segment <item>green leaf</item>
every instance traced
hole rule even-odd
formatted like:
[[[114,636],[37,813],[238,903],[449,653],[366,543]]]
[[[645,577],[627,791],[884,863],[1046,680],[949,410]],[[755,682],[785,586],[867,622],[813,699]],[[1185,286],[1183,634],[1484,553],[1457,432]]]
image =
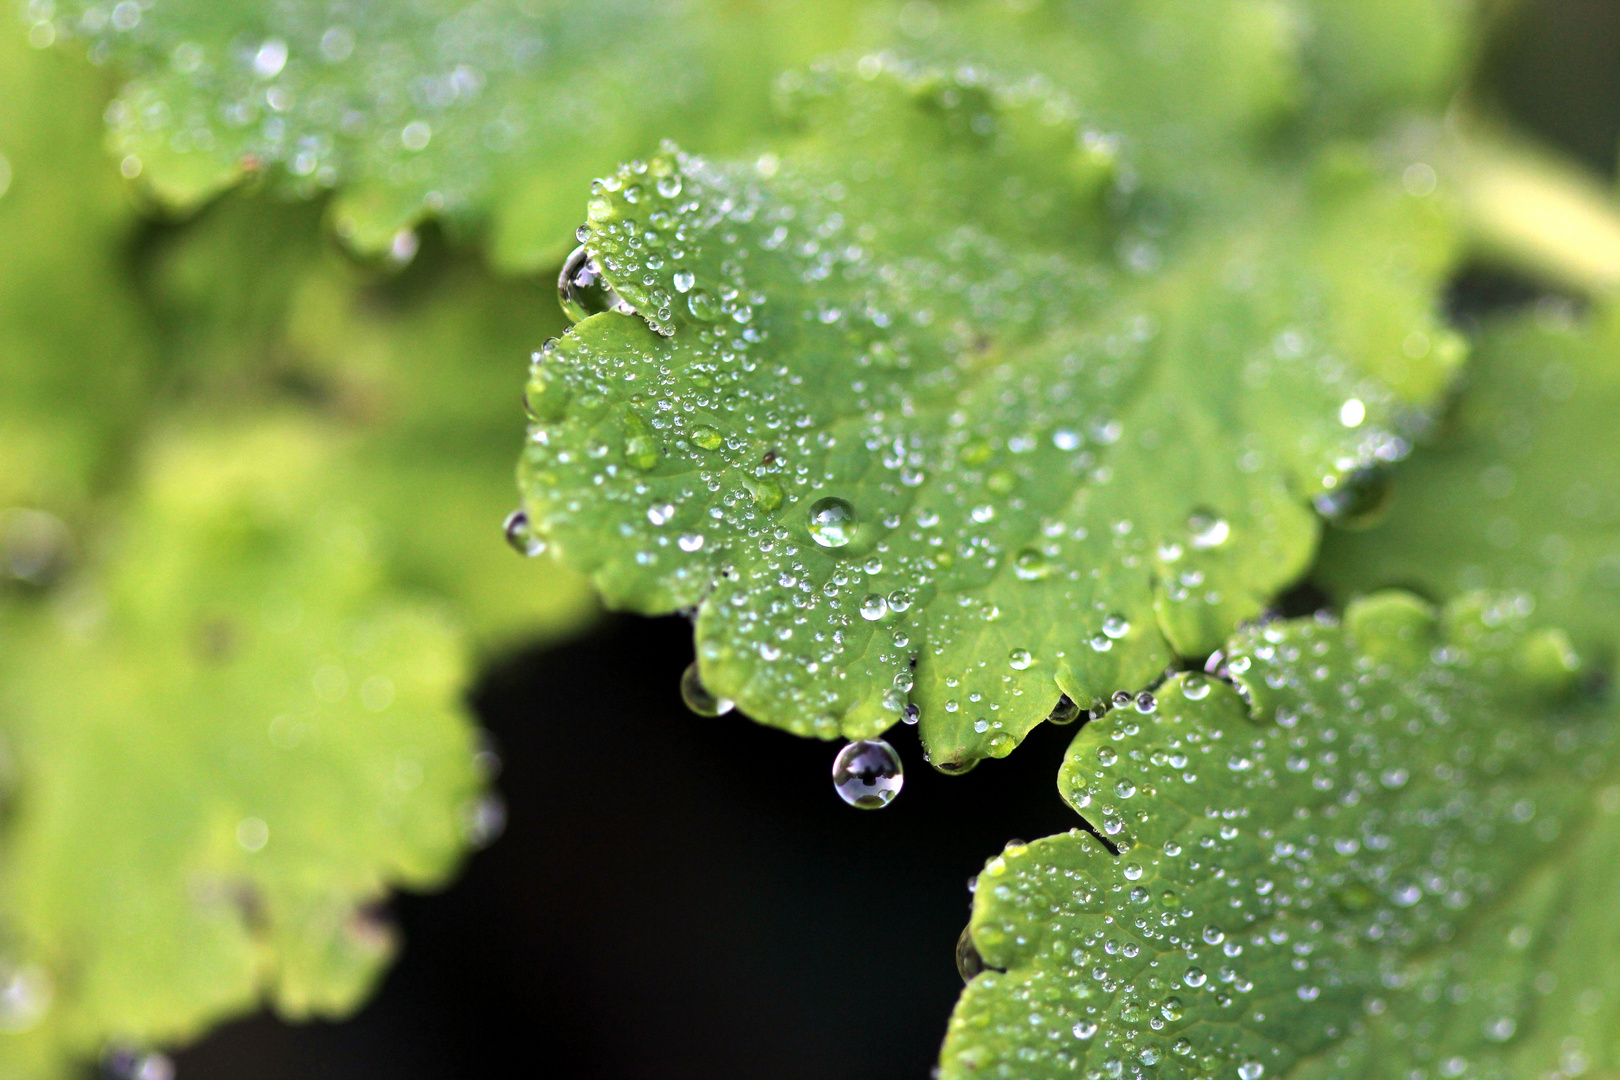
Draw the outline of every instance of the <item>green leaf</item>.
[[[1605,308],[1577,321],[1553,306],[1539,313],[1501,318],[1486,325],[1461,398],[1435,434],[1392,479],[1384,515],[1364,531],[1330,530],[1315,577],[1340,595],[1395,584],[1441,599],[1481,587],[1521,592],[1539,624],[1567,629],[1578,652],[1608,668],[1620,643],[1620,443],[1613,436],[1616,411],[1620,409],[1620,318]]]
[[[722,151],[745,147],[770,123],[769,80],[776,71],[848,42],[865,8],[861,4],[634,0],[591,3],[368,4],[338,12],[319,2],[179,0],[120,15],[86,0],[28,9],[45,38],[83,35],[96,59],[114,59],[136,74],[110,112],[114,145],[164,201],[178,207],[195,207],[246,174],[274,168],[279,185],[306,194],[342,187],[333,216],[339,232],[362,252],[385,252],[398,234],[429,214],[490,229],[497,263],[535,269],[560,257],[577,220],[577,190],[616,160],[655,149],[661,137],[676,135]]]
[[[122,251],[136,228],[136,218],[116,169],[101,151],[104,91],[88,64],[30,49],[13,29],[0,33],[0,404],[0,511],[18,503],[76,515],[116,466],[116,452],[142,414],[152,359],[150,338],[131,283],[123,274]]]
[[[339,438],[301,421],[231,423],[222,417],[212,426],[157,441],[103,573],[83,577],[53,605],[6,608],[0,703],[13,769],[0,897],[6,932],[7,1001],[0,1014],[0,1061],[13,1076],[26,1064],[94,1057],[109,1039],[144,1043],[191,1039],[210,1023],[268,1001],[288,1018],[342,1014],[356,1007],[394,950],[394,935],[370,908],[394,887],[427,888],[444,882],[479,825],[476,743],[460,701],[467,675],[462,647],[442,613],[389,592],[375,524],[343,496],[355,479]]]
[[[1318,528],[1305,501],[1365,462],[1401,456],[1395,421],[1439,393],[1462,351],[1430,311],[1452,252],[1442,206],[1404,193],[1367,154],[1335,145],[1296,174],[1252,167],[1195,198],[1170,197],[1123,144],[1086,138],[1074,101],[967,66],[950,73],[871,56],[812,74],[794,91],[804,133],[788,150],[745,165],[664,153],[596,185],[587,248],[637,317],[607,311],[585,320],[538,360],[527,392],[535,424],[521,466],[527,511],[568,561],[590,573],[609,604],[645,612],[694,609],[703,681],[756,718],[805,735],[869,737],[917,705],[930,760],[950,770],[1007,753],[1065,694],[1083,706],[1149,680],[1177,655],[1204,655],[1308,566]],[[815,537],[817,511],[848,504],[853,538]]]
[[[1471,594],[1439,615],[1409,595],[1383,593],[1351,606],[1342,627],[1325,617],[1258,626],[1231,639],[1222,670],[1236,685],[1198,673],[1173,675],[1147,708],[1128,703],[1079,731],[1058,780],[1063,796],[1096,828],[1009,847],[978,876],[970,934],[986,967],[964,990],[942,1052],[943,1077],[1176,1077],[1409,1076],[1415,1067],[1464,1076],[1452,1059],[1476,1061],[1470,1076],[1540,1076],[1557,1064],[1558,1039],[1585,1026],[1527,994],[1563,920],[1602,920],[1604,941],[1614,934],[1597,891],[1615,852],[1595,848],[1613,838],[1614,787],[1592,788],[1612,771],[1613,705],[1566,700],[1570,673],[1547,675],[1532,662],[1547,632],[1529,630],[1512,600]],[[1604,989],[1612,977],[1603,965],[1563,957],[1560,971],[1578,980],[1565,994]]]

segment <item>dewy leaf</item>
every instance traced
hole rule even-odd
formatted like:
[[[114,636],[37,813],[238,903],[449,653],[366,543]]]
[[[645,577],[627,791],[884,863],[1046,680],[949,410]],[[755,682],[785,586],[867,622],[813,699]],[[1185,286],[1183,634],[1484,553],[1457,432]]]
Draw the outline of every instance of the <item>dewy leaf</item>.
[[[1574,673],[1540,664],[1550,631],[1528,631],[1514,601],[1472,594],[1437,614],[1410,594],[1384,593],[1353,604],[1342,627],[1325,617],[1264,625],[1234,636],[1224,657],[1229,683],[1198,673],[1175,674],[1150,702],[1128,704],[1085,726],[1072,744],[1059,780],[1063,796],[1096,828],[1009,847],[978,875],[970,933],[986,969],[965,988],[942,1052],[943,1077],[1169,1077],[1414,1076],[1541,1076],[1558,1063],[1552,1048],[1568,1031],[1596,1030],[1525,994],[1558,935],[1558,916],[1600,920],[1611,938],[1612,904],[1595,899],[1616,853],[1593,848],[1614,839],[1612,786],[1591,798],[1593,784],[1613,771],[1614,706],[1567,699]],[[1612,978],[1603,963],[1580,965],[1566,947],[1561,973],[1578,979],[1564,994],[1603,993]],[[1539,1056],[1533,1067],[1464,1069],[1483,1049],[1498,1057],[1515,1035]],[[1345,1066],[1323,1065],[1372,1037],[1380,1049]]]
[[[1192,201],[1167,200],[1124,148],[1085,135],[1074,101],[968,67],[947,74],[874,55],[851,66],[818,70],[794,91],[805,132],[789,151],[744,165],[664,153],[596,185],[586,247],[632,315],[597,313],[538,357],[527,395],[535,424],[520,468],[529,517],[616,605],[646,612],[695,610],[702,679],[755,717],[805,735],[868,737],[917,706],[930,759],[948,771],[1008,752],[1065,694],[1085,706],[1148,681],[1177,655],[1204,655],[1310,563],[1317,527],[1306,502],[1362,464],[1402,455],[1395,419],[1439,393],[1461,352],[1431,313],[1431,295],[1451,256],[1450,232],[1435,198],[1408,195],[1361,152],[1335,147],[1295,177],[1257,169]]]
[[[1464,392],[1430,444],[1422,446],[1392,479],[1384,516],[1365,531],[1330,530],[1315,577],[1333,591],[1347,594],[1387,585],[1409,587],[1441,599],[1480,587],[1521,591],[1541,624],[1565,627],[1579,652],[1608,666],[1620,644],[1620,444],[1615,425],[1620,409],[1620,315],[1603,307],[1576,321],[1555,306],[1540,312],[1501,318],[1486,325]]]
[[[394,949],[394,934],[373,908],[392,888],[440,885],[484,827],[475,737],[461,700],[467,674],[462,646],[440,612],[389,595],[374,524],[341,497],[350,470],[340,441],[303,422],[217,425],[162,439],[147,460],[113,557],[51,605],[8,608],[0,664],[0,711],[13,767],[0,895],[6,993],[0,1001],[0,1070],[9,1075],[55,1074],[52,1060],[93,1058],[111,1040],[141,1043],[191,1039],[206,1025],[269,1000],[284,1017],[334,1016],[355,1008]]]
[[[122,275],[122,249],[134,232],[136,219],[116,169],[102,152],[104,94],[97,74],[84,62],[29,49],[12,26],[0,33],[0,462],[0,515],[16,506],[74,516],[114,467],[117,449],[141,415],[152,358],[151,341],[131,283]],[[0,582],[9,576],[5,551],[0,550]],[[5,549],[5,521],[0,517],[0,549]]]
[[[397,234],[428,214],[492,227],[495,259],[505,266],[533,268],[563,255],[562,241],[577,223],[577,190],[614,161],[654,149],[661,136],[676,135],[722,151],[742,148],[770,123],[769,86],[774,72],[848,43],[866,6],[850,2],[729,4],[716,0],[602,0],[592,3],[430,2],[333,6],[316,0],[173,0],[123,9],[84,0],[24,5],[36,41],[82,35],[96,60],[115,60],[136,74],[109,113],[118,154],[169,204],[194,207],[247,173],[273,168],[286,186],[305,194],[342,186],[334,216],[339,230],[361,251],[386,251]]]

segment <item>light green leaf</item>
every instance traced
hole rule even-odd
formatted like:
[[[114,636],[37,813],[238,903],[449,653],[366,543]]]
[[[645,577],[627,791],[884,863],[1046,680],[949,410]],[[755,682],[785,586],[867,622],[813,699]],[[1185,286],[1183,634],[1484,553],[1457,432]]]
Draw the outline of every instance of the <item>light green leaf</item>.
[[[1295,175],[1252,168],[1194,199],[1169,198],[1124,145],[1086,138],[1075,101],[969,67],[947,74],[884,57],[814,72],[795,92],[804,135],[786,152],[745,165],[665,154],[596,185],[587,247],[636,316],[606,312],[587,319],[538,360],[528,393],[535,424],[521,466],[527,512],[570,563],[588,571],[610,604],[646,612],[694,609],[703,680],[756,718],[802,734],[871,736],[917,705],[930,758],[948,770],[1007,753],[1064,693],[1083,706],[1147,681],[1176,655],[1201,656],[1307,567],[1317,532],[1307,501],[1362,463],[1401,455],[1396,419],[1434,399],[1461,354],[1430,308],[1452,251],[1441,205],[1403,192],[1366,153],[1334,146]],[[849,542],[816,528],[816,513],[847,504],[856,519]]]
[[[1581,1026],[1523,992],[1537,975],[1541,942],[1550,950],[1559,918],[1599,919],[1599,911],[1560,906],[1589,898],[1615,853],[1592,848],[1615,832],[1590,790],[1612,770],[1613,706],[1566,700],[1572,673],[1543,671],[1535,661],[1551,631],[1530,631],[1512,600],[1470,595],[1437,614],[1409,595],[1382,593],[1352,606],[1342,627],[1325,618],[1266,624],[1232,638],[1223,666],[1236,686],[1200,673],[1173,675],[1147,709],[1129,703],[1080,730],[1059,777],[1062,794],[1095,828],[1010,847],[978,876],[970,934],[987,969],[964,990],[941,1055],[944,1077],[1228,1077],[1353,1076],[1466,1075],[1446,1062],[1524,1052],[1517,1068],[1478,1068],[1467,1076],[1537,1076],[1556,1066],[1558,1039]],[[1602,994],[1611,977],[1600,966],[1563,959],[1562,971]],[[1323,1065],[1349,1049],[1349,1065]],[[1524,935],[1503,932],[1524,919]]]
[[[1486,325],[1463,394],[1434,437],[1392,478],[1385,517],[1365,532],[1330,530],[1315,576],[1331,590],[1347,594],[1387,585],[1408,587],[1441,599],[1480,587],[1518,591],[1534,606],[1537,623],[1566,628],[1580,653],[1609,667],[1620,644],[1620,441],[1613,436],[1620,405],[1620,317],[1602,308],[1577,321],[1555,306],[1538,313],[1501,318]]]
[[[142,415],[153,354],[132,283],[122,274],[122,251],[136,228],[136,218],[116,169],[101,150],[104,91],[97,74],[82,61],[32,50],[9,25],[0,36],[0,462],[0,512],[18,504],[76,515],[116,466],[116,451]]]
[[[160,440],[149,456],[105,572],[82,577],[50,607],[12,606],[6,613],[0,704],[13,772],[0,892],[8,989],[0,1020],[0,1058],[8,1075],[46,1075],[48,1064],[95,1056],[109,1039],[140,1043],[190,1039],[211,1023],[268,1001],[288,1018],[345,1014],[368,992],[394,948],[392,931],[368,909],[395,887],[427,888],[443,883],[478,826],[475,739],[460,702],[467,674],[461,645],[442,612],[390,595],[375,524],[342,496],[353,475],[340,439],[302,422],[231,423]]]
[[[38,35],[87,38],[92,57],[116,60],[136,74],[110,112],[114,145],[163,200],[178,207],[196,206],[246,174],[274,168],[279,184],[304,194],[342,187],[333,216],[339,232],[362,252],[386,251],[398,233],[430,214],[491,229],[497,263],[532,269],[559,258],[577,221],[577,192],[592,176],[674,134],[722,151],[746,147],[770,122],[769,87],[774,72],[848,43],[862,18],[863,4],[636,0],[527,4],[509,2],[370,4],[339,11],[313,1],[171,0],[133,12],[79,0],[27,8]]]

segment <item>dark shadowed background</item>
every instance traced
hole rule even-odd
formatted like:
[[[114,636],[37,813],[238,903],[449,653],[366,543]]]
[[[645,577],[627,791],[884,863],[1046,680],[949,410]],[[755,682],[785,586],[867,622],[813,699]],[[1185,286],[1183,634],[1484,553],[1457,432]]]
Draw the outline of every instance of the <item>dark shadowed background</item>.
[[[472,859],[459,883],[442,895],[400,897],[392,906],[405,940],[403,956],[369,1006],[349,1023],[290,1027],[263,1015],[228,1025],[176,1059],[179,1080],[457,1080],[511,1075],[662,1080],[752,1078],[926,1078],[959,986],[953,945],[968,915],[966,880],[1011,837],[1034,838],[1077,824],[1056,794],[1055,774],[1072,729],[1040,727],[1014,756],[953,779],[927,769],[910,728],[891,735],[909,770],[901,798],[880,813],[851,810],[834,797],[828,775],[834,748],[756,726],[737,716],[703,719],[684,709],[676,685],[692,651],[685,621],[614,618],[571,646],[514,658],[488,675],[475,698],[506,765],[498,782],[510,810],[506,835]],[[1620,136],[1620,0],[1527,1],[1493,49],[1489,92],[1503,111],[1612,178]],[[1524,290],[1487,275],[1470,275],[1460,302],[1465,309],[1523,298]]]

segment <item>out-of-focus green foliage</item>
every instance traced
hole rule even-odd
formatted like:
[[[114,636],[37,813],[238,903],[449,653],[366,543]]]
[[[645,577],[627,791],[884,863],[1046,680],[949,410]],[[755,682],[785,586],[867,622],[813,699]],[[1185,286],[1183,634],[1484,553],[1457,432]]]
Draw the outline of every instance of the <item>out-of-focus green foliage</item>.
[[[100,145],[110,83],[80,59],[27,47],[11,29],[0,38],[0,422],[0,741],[6,802],[0,862],[0,1074],[19,1077],[63,1075],[115,1045],[169,1045],[266,1001],[288,1018],[343,1015],[363,1000],[396,945],[382,908],[392,888],[442,885],[467,849],[499,831],[500,805],[486,798],[465,703],[476,655],[553,638],[588,620],[594,605],[583,582],[552,563],[520,559],[501,537],[500,522],[514,506],[509,449],[524,429],[517,387],[532,345],[562,327],[552,290],[493,278],[429,235],[410,269],[356,264],[325,239],[321,206],[238,192],[183,225],[142,221],[135,193]]]
[[[1620,319],[1606,307],[1576,319],[1564,306],[1552,304],[1538,312],[1494,319],[1481,337],[1478,355],[1453,411],[1391,481],[1384,515],[1365,531],[1331,532],[1316,577],[1342,595],[1396,583],[1442,599],[1480,587],[1523,592],[1540,623],[1566,628],[1580,653],[1607,665],[1620,645],[1620,430]]]

